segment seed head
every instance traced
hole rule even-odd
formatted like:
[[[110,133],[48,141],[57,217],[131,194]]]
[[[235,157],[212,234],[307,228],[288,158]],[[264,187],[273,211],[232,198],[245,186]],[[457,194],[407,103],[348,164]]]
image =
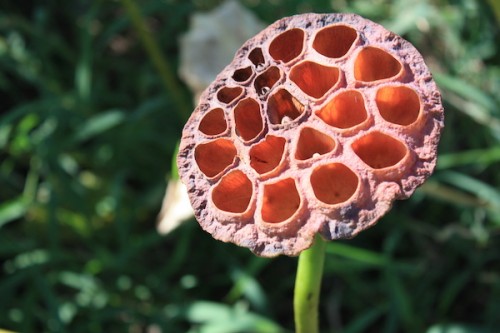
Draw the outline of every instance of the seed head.
[[[178,159],[179,173],[188,190],[199,224],[215,238],[247,247],[258,255],[271,257],[281,254],[293,256],[310,247],[317,232],[327,239],[350,238],[376,223],[389,209],[395,199],[406,199],[432,172],[436,163],[437,147],[443,122],[443,111],[440,94],[420,54],[410,43],[379,25],[354,14],[303,14],[279,20],[245,43],[236,54],[234,60],[217,77],[201,96],[200,102],[184,128]]]

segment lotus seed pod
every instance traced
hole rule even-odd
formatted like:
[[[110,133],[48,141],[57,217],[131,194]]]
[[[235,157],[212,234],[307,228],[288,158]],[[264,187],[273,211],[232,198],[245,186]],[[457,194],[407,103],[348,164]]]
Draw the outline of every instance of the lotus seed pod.
[[[217,239],[247,247],[258,255],[270,257],[282,254],[294,256],[311,246],[315,235],[319,233],[328,240],[350,238],[376,223],[390,208],[394,200],[407,198],[432,172],[436,163],[437,147],[444,117],[440,94],[421,55],[410,43],[379,25],[354,14],[303,14],[279,20],[245,43],[236,54],[234,59],[202,94],[199,104],[186,124],[183,132],[178,160],[179,173],[188,190],[191,202],[200,225]]]

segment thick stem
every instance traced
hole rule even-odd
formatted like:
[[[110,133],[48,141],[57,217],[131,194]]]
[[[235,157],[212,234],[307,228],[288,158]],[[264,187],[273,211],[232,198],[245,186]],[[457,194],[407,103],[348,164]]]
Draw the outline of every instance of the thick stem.
[[[319,298],[324,263],[325,249],[325,243],[318,234],[315,240],[313,246],[309,249],[301,253],[299,257],[295,284],[294,297],[294,313],[296,333],[319,333],[318,316],[318,310]]]

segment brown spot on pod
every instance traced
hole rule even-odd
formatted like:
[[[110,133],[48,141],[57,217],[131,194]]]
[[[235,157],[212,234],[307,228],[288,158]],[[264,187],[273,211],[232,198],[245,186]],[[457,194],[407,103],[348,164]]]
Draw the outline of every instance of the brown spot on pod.
[[[354,65],[354,76],[356,80],[367,82],[389,79],[397,76],[404,69],[400,61],[399,61],[386,51],[377,47],[364,47],[359,53],[356,58]]]
[[[220,108],[216,108],[211,110],[204,116],[200,122],[198,129],[203,133],[208,136],[212,136],[224,133],[227,128],[227,123],[224,115],[224,111]]]
[[[269,47],[269,55],[276,60],[280,60],[286,63],[298,57],[303,50],[304,38],[304,30],[295,28],[286,31],[280,34],[274,38]]]
[[[330,58],[340,58],[347,54],[358,37],[356,30],[349,26],[343,25],[336,25],[320,29],[316,34],[313,44],[313,48],[319,53]]]
[[[263,120],[261,114],[260,107],[258,102],[251,98],[246,98],[238,103],[234,110],[235,129],[238,136],[239,136],[245,141],[250,141],[257,137],[262,131],[264,127]]]
[[[365,101],[362,93],[356,90],[346,90],[333,97],[327,104],[316,113],[319,118],[329,125],[341,129],[348,129],[363,123],[367,118],[368,114],[365,105]]]
[[[196,163],[203,174],[210,178],[216,177],[218,175],[233,163],[237,153],[237,151],[231,140],[225,139],[216,139],[216,140],[196,145],[194,157]]]
[[[249,152],[250,162],[251,167],[260,175],[265,175],[273,171],[283,162],[285,145],[286,145],[286,141],[284,138],[268,135],[264,140],[257,144],[252,147]]]
[[[212,202],[217,208],[225,212],[238,214],[239,213],[243,213],[248,209],[253,192],[253,186],[250,180],[246,175],[246,174],[239,170],[234,170],[225,175],[215,187],[212,192]]]
[[[350,199],[354,194],[359,186],[359,179],[355,172],[343,164],[339,163],[329,163],[315,168],[311,174],[310,181],[316,198],[323,203],[331,205],[343,203]]]
[[[326,66],[310,61],[306,61],[294,66],[290,74],[290,79],[305,93],[314,98],[322,98],[326,92],[332,88],[339,82],[340,74],[339,69],[335,67]]]

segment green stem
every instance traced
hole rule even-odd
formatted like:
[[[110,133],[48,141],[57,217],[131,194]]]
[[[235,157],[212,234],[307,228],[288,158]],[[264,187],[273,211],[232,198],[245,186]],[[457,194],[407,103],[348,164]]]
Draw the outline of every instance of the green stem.
[[[315,240],[313,246],[309,249],[301,253],[299,257],[295,284],[294,297],[294,312],[296,333],[319,333],[318,316],[318,303],[319,305],[321,283],[324,263],[325,249],[325,243],[318,234]]]
[[[181,117],[185,119],[189,116],[191,108],[190,104],[183,98],[183,93],[178,84],[173,69],[163,55],[160,48],[150,32],[138,7],[134,0],[122,0],[123,5],[132,21],[133,24],[153,64],[156,68],[164,85],[168,95],[171,96]]]

